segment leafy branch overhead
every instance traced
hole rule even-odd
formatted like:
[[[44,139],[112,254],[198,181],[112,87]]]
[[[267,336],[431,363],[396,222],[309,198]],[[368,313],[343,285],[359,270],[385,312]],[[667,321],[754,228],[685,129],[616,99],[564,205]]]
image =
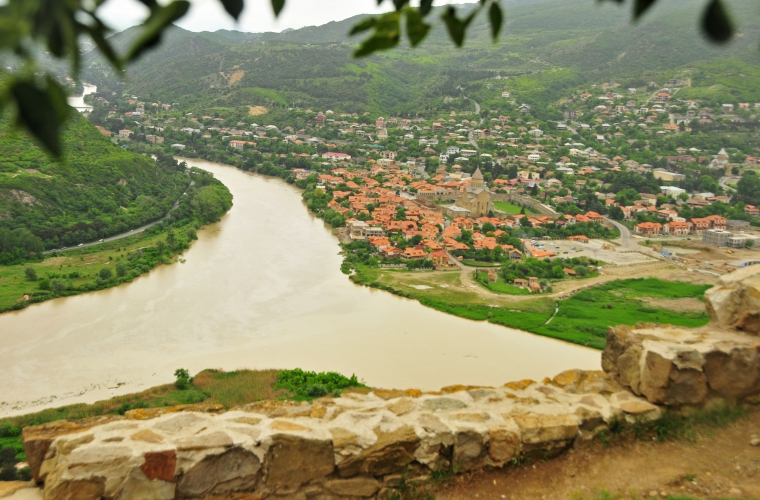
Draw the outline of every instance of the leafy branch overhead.
[[[122,72],[132,62],[159,43],[165,30],[187,13],[190,7],[189,0],[171,0],[162,4],[155,0],[138,0],[148,8],[149,13],[140,26],[140,34],[124,54],[118,54],[107,38],[113,31],[99,16],[99,11],[108,0],[7,0],[0,7],[0,51],[13,54],[24,62],[23,69],[12,75],[0,69],[0,113],[12,107],[17,125],[26,129],[55,156],[60,158],[62,153],[61,130],[72,109],[67,105],[65,91],[57,81],[50,76],[40,75],[36,55],[41,47],[58,60],[69,62],[74,80],[79,76],[81,61],[80,41],[89,38],[114,69]],[[506,18],[498,0],[481,0],[469,7],[447,6],[437,10],[433,8],[433,0],[419,0],[417,7],[409,0],[391,0],[394,9],[387,13],[366,18],[353,27],[351,35],[366,34],[353,55],[363,57],[399,46],[405,34],[411,47],[418,46],[433,29],[433,14],[438,14],[452,41],[458,47],[463,45],[469,27],[478,15],[485,11],[494,41],[498,39]],[[719,43],[727,42],[733,35],[733,24],[722,0],[707,0],[700,27],[710,40]],[[237,21],[245,8],[245,0],[219,0],[228,14]],[[632,19],[638,20],[659,0],[629,0],[633,5]],[[270,0],[275,15],[280,15],[286,4],[286,0]],[[606,0],[623,4],[627,0]],[[377,0],[379,6],[387,0]]]

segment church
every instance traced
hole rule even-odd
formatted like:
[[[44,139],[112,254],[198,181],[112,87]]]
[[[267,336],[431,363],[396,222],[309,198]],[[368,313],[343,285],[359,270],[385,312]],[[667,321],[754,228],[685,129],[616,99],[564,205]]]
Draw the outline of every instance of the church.
[[[472,217],[477,217],[486,216],[493,211],[493,205],[490,191],[485,183],[482,173],[478,167],[472,176],[472,180],[465,188],[456,203],[456,206],[469,210]]]

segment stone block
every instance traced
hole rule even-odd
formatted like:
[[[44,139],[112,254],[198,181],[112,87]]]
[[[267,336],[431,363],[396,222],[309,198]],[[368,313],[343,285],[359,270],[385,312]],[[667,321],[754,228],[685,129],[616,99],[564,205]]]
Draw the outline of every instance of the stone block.
[[[292,485],[298,485],[327,476],[333,472],[335,466],[332,441],[284,434],[278,434],[273,436],[266,455],[265,464],[266,469],[265,480],[267,486],[273,489],[283,486]]]
[[[724,328],[735,328],[752,335],[760,335],[760,266],[749,266],[720,277],[717,285],[705,293],[705,303],[707,311],[716,326]]]
[[[514,419],[520,430],[523,453],[529,456],[547,456],[563,450],[570,445],[577,435],[579,427],[579,420],[576,415],[568,414],[553,415],[539,414],[516,415]]]
[[[357,497],[369,497],[375,494],[381,488],[381,483],[373,477],[362,476],[346,479],[338,479],[330,480],[325,483],[325,489],[337,495]]]
[[[488,436],[483,436],[480,432],[473,430],[466,429],[458,431],[455,435],[452,460],[454,465],[457,470],[466,471],[483,467],[487,463],[488,455]]]
[[[514,430],[506,426],[496,426],[489,429],[489,438],[488,451],[491,462],[498,466],[500,466],[516,457],[520,455],[521,451],[521,445],[518,433]]]
[[[76,421],[64,420],[36,426],[28,426],[23,429],[22,436],[25,452],[33,478],[36,482],[40,482],[40,468],[53,441],[60,436],[84,432],[94,427],[121,419],[123,417],[111,416],[89,418]]]
[[[402,426],[390,431],[379,428],[373,429],[378,439],[373,445],[355,455],[349,456],[337,466],[342,477],[350,477],[360,474],[365,474],[373,476],[381,476],[400,472],[415,459],[414,454],[420,440],[412,426]]]
[[[199,498],[209,494],[226,494],[240,492],[252,492],[256,486],[260,475],[261,463],[258,457],[251,452],[239,447],[235,447],[217,455],[209,455],[181,475],[177,483],[177,495],[178,499],[193,498]]]

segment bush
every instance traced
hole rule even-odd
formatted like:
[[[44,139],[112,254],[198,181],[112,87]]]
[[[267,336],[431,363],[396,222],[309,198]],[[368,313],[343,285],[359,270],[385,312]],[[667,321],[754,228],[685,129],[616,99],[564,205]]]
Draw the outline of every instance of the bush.
[[[277,381],[274,386],[275,390],[282,389],[287,390],[296,399],[311,399],[324,396],[331,393],[336,393],[350,387],[367,387],[358,381],[357,377],[353,375],[349,378],[335,372],[308,372],[297,368],[293,370],[284,370],[279,373]]]
[[[178,369],[173,373],[176,378],[175,385],[180,390],[184,390],[188,388],[191,383],[191,378],[188,369]]]
[[[36,270],[32,267],[26,267],[25,270],[25,277],[27,281],[36,281],[38,278]]]
[[[113,276],[113,271],[109,268],[102,268],[99,272],[99,276],[102,280],[106,281],[110,280]]]
[[[122,262],[121,262],[116,265],[116,273],[118,277],[123,277],[127,274],[128,270],[128,268],[126,264]]]

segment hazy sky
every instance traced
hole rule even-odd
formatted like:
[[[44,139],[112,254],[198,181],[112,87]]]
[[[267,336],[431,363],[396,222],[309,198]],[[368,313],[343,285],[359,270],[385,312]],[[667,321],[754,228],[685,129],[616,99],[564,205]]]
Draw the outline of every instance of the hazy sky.
[[[239,22],[235,23],[223,9],[219,0],[191,0],[192,6],[188,14],[176,24],[191,31],[214,31],[220,29],[230,29],[249,32],[280,31],[289,28],[297,29],[306,26],[321,25],[331,21],[344,19],[358,14],[375,13],[392,8],[392,2],[388,0],[379,9],[376,0],[287,0],[285,8],[278,19],[274,19],[270,0],[246,0],[245,7]],[[121,30],[136,24],[146,15],[147,10],[138,0],[108,0],[100,10],[107,21],[114,29]],[[448,3],[439,0],[436,5]]]

